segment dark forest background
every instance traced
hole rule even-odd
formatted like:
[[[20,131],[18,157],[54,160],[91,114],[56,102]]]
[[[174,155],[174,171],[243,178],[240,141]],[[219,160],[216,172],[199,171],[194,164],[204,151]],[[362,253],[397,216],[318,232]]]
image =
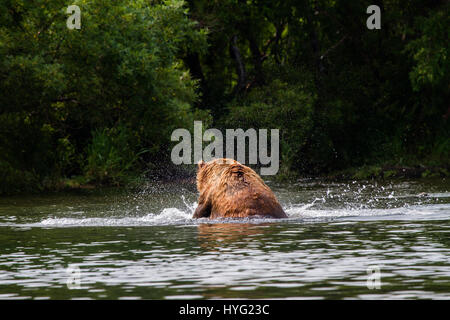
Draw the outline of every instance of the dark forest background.
[[[448,176],[450,153],[449,116],[449,1],[260,0],[233,0],[161,1],[139,0],[44,1],[0,0],[0,193],[35,191],[87,184],[122,185],[145,175],[146,179],[177,173],[170,165],[171,133],[175,128],[193,128],[193,120],[202,120],[205,125],[216,128],[279,128],[281,137],[280,178],[341,174],[352,178],[389,177],[407,171],[419,176]],[[376,3],[381,9],[381,30],[370,30],[366,27],[367,7]],[[81,7],[81,30],[69,30],[66,25],[68,4]]]

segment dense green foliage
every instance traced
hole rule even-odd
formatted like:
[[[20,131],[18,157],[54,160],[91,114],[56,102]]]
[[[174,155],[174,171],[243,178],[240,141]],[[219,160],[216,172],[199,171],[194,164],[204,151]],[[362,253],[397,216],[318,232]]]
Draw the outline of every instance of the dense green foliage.
[[[80,30],[69,30],[66,26],[66,1],[3,1],[1,5],[0,52],[0,126],[0,170],[1,188],[21,188],[25,185],[37,186],[31,180],[50,183],[62,177],[85,173],[87,178],[95,182],[118,182],[122,177],[142,169],[145,163],[168,150],[171,132],[176,128],[190,126],[195,118],[208,116],[206,112],[196,114],[191,107],[196,97],[195,84],[179,57],[189,50],[204,51],[206,44],[205,34],[187,15],[181,3],[175,1],[153,6],[149,1],[96,1],[74,1],[81,8],[82,26]]]
[[[229,126],[279,128],[282,135],[282,168],[306,174],[324,173],[354,166],[387,163],[394,165],[447,165],[450,157],[449,122],[450,111],[449,106],[449,4],[445,1],[388,1],[378,2],[381,8],[381,30],[369,30],[366,26],[366,9],[372,1],[226,1],[214,2],[206,1],[191,1],[191,11],[200,24],[208,26],[210,47],[208,54],[200,56],[204,93],[203,106],[210,108],[214,116],[223,120]],[[245,70],[245,77],[239,77],[237,59],[226,51],[233,45],[233,35],[237,39],[235,46],[239,50]]]
[[[64,1],[47,1],[1,0],[0,5],[0,193],[45,188],[64,178],[83,176],[86,182],[119,184],[138,173],[149,172],[170,161],[170,134],[176,128],[191,128],[194,120],[203,120],[217,128],[279,128],[281,135],[281,173],[320,174],[352,167],[381,164],[402,165],[448,166],[450,157],[449,122],[449,1],[379,1],[381,13],[381,30],[369,30],[366,25],[368,1],[324,0],[226,0],[162,1],[140,0],[73,0],[81,9],[81,30],[69,30],[66,26],[68,2]]]

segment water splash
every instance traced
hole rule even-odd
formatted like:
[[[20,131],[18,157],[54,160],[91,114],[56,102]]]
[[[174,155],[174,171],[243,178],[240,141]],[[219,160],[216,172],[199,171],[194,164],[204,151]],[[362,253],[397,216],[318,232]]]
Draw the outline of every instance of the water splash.
[[[336,219],[359,220],[425,219],[450,219],[449,200],[450,192],[442,190],[428,190],[409,184],[379,186],[375,184],[359,183],[314,185],[294,185],[289,188],[274,188],[287,215],[287,219],[275,220],[262,217],[253,217],[249,219],[191,219],[197,204],[197,194],[187,187],[173,186],[160,189],[155,186],[140,192],[127,194],[123,197],[113,198],[94,198],[95,201],[88,202],[84,199],[58,205],[53,200],[46,205],[36,207],[35,214],[30,216],[28,206],[23,206],[23,215],[15,208],[9,215],[6,211],[0,218],[0,226],[35,227],[47,227],[132,226],[194,225],[208,223],[284,223],[308,221],[323,222]]]
[[[285,210],[290,219],[324,219],[351,218],[359,220],[370,220],[374,219],[381,220],[404,219],[411,219],[432,218],[433,215],[435,219],[450,219],[448,204],[424,205],[405,206],[401,207],[379,209],[371,208],[353,209],[355,208],[341,209],[343,208],[323,210],[309,208],[315,204],[310,204],[302,206],[293,206]]]
[[[85,218],[48,218],[41,221],[40,223],[34,224],[34,226],[145,226],[181,224],[188,224],[192,222],[191,214],[175,208],[165,208],[161,213],[157,214],[150,213],[140,217],[113,217],[103,218],[99,217]]]
[[[104,218],[100,217],[80,218],[47,218],[38,223],[32,224],[27,226],[48,227],[53,227],[118,226],[151,226],[174,225],[196,225],[204,223],[242,223],[295,222],[311,220],[318,221],[327,221],[330,219],[339,219],[376,220],[409,219],[414,218],[416,219],[429,218],[434,215],[434,219],[449,219],[448,210],[448,205],[413,206],[385,209],[333,209],[327,210],[311,209],[314,203],[286,208],[288,218],[277,220],[265,217],[257,217],[242,219],[192,219],[192,209],[185,211],[175,208],[164,208],[161,213],[157,214],[150,213],[139,217],[112,217]]]

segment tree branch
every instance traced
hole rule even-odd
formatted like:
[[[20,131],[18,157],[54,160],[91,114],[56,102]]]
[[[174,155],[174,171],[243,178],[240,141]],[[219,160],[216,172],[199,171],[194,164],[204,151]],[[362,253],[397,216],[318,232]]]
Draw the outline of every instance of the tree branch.
[[[230,47],[230,53],[231,57],[235,60],[236,64],[236,69],[238,76],[238,82],[237,84],[233,90],[234,94],[236,94],[245,88],[246,82],[246,78],[247,78],[244,64],[241,56],[240,51],[237,45],[237,37],[238,36],[234,35],[231,40]]]
[[[320,57],[320,59],[324,59],[330,52],[337,48],[340,44],[344,42],[344,41],[348,36],[349,35],[344,35],[338,42],[324,52]]]

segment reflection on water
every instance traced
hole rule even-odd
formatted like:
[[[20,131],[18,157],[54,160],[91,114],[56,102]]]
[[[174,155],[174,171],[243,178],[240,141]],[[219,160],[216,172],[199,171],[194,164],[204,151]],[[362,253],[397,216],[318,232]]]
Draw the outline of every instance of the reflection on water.
[[[218,249],[227,244],[232,244],[236,246],[240,243],[246,245],[249,239],[253,237],[258,237],[270,230],[271,224],[267,223],[254,224],[244,223],[206,223],[197,225],[198,238],[199,244],[202,248],[206,248],[210,250]]]
[[[263,219],[226,220],[190,219],[195,206],[196,194],[194,185],[172,186],[151,186],[139,193],[122,193],[32,196],[0,199],[0,298],[68,299],[85,298],[101,299],[256,298],[364,299],[379,298],[417,298],[450,299],[450,188],[446,181],[383,184],[361,183],[338,184],[310,182],[293,185],[272,185],[290,218],[281,220]],[[367,285],[369,267],[380,267],[381,289],[370,289]],[[79,268],[80,289],[69,289],[67,283],[73,280],[68,266]]]

